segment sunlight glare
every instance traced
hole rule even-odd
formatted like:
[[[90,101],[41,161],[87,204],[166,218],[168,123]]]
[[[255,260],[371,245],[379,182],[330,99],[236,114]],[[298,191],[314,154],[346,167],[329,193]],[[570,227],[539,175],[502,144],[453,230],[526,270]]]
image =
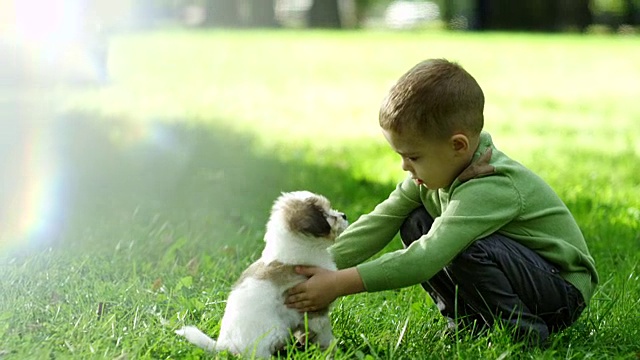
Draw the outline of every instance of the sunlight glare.
[[[107,67],[107,55],[108,42],[106,28],[107,23],[105,15],[113,13],[110,6],[105,7],[106,1],[62,0],[3,0],[0,9],[0,43],[9,44],[9,50],[16,54],[8,57],[10,62],[14,58],[19,69],[29,66],[27,78],[36,78],[40,81],[91,82],[102,83],[106,81]]]

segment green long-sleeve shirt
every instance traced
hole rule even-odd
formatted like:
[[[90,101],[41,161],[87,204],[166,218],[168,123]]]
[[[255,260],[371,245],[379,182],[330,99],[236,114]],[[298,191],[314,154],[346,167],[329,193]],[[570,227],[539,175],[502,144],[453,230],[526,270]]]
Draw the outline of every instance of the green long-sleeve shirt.
[[[580,290],[587,304],[598,282],[598,277],[594,263],[580,229],[566,206],[548,184],[534,173],[496,149],[489,134],[482,132],[480,143],[469,168],[460,175],[447,189],[431,190],[417,184],[409,178],[399,184],[386,200],[379,204],[371,213],[362,216],[345,230],[331,250],[339,269],[356,266],[367,291],[371,292],[399,288],[417,284],[427,281],[450,262],[475,240],[497,232],[514,240],[535,251],[545,259],[559,268],[561,276]],[[419,206],[424,206],[434,220],[431,230],[405,249],[394,251],[368,262],[363,262],[385,247],[394,237],[409,214]]]

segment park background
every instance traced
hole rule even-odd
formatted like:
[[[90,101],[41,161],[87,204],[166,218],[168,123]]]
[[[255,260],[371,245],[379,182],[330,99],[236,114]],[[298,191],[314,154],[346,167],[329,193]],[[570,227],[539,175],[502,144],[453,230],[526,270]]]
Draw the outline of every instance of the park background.
[[[269,208],[280,192],[305,189],[324,194],[353,220],[373,209],[404,176],[398,159],[379,134],[376,112],[385,93],[398,77],[423,58],[441,57],[459,62],[476,77],[486,94],[485,123],[498,148],[535,171],[551,184],[575,215],[597,263],[602,280],[590,306],[574,327],[552,337],[548,349],[529,349],[513,341],[505,328],[475,339],[464,333],[442,337],[446,324],[420,287],[347,297],[336,302],[331,316],[338,341],[336,359],[440,358],[637,359],[640,355],[640,284],[638,269],[640,242],[640,38],[638,34],[638,0],[561,1],[249,1],[159,1],[3,0],[0,8],[0,359],[76,358],[80,359],[199,358],[206,355],[172,333],[183,324],[195,324],[215,337],[230,288],[244,268],[259,256]],[[327,354],[312,348],[305,352],[291,349],[287,358],[325,358]],[[385,250],[400,248],[397,238]]]

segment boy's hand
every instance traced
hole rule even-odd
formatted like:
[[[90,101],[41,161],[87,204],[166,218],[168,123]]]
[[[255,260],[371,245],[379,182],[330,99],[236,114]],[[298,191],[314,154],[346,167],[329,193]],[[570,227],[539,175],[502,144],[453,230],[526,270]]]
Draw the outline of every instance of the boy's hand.
[[[297,285],[287,291],[287,297],[285,301],[287,307],[295,309],[301,312],[309,312],[321,310],[326,308],[340,295],[336,293],[336,271],[333,271],[318,267],[296,266],[296,272],[310,278],[306,281]]]
[[[302,275],[309,277],[307,281],[295,286],[287,291],[287,298],[284,300],[287,307],[295,309],[301,312],[309,312],[322,310],[328,307],[337,297],[361,292],[365,290],[362,280],[356,268],[351,268],[335,271],[333,271],[318,267],[314,267],[296,266],[296,272]]]

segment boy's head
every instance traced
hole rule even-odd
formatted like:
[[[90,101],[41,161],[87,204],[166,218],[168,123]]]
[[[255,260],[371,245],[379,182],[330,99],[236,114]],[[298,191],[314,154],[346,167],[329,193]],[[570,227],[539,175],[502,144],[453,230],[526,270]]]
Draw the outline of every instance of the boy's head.
[[[419,134],[429,139],[434,139],[444,140],[457,133],[462,133],[468,136],[476,136],[482,131],[484,120],[483,114],[484,102],[484,96],[482,90],[474,78],[459,65],[443,59],[429,59],[419,63],[402,76],[390,90],[381,107],[379,114],[379,122],[382,129],[402,133],[406,131]]]
[[[483,127],[483,118],[484,96],[480,87],[473,77],[458,65],[441,59],[434,59],[421,62],[403,75],[391,89],[381,106],[379,120],[384,135],[391,146],[402,158],[402,169],[410,172],[417,183],[435,189],[448,187],[459,174],[469,165],[478,143],[479,135]]]

